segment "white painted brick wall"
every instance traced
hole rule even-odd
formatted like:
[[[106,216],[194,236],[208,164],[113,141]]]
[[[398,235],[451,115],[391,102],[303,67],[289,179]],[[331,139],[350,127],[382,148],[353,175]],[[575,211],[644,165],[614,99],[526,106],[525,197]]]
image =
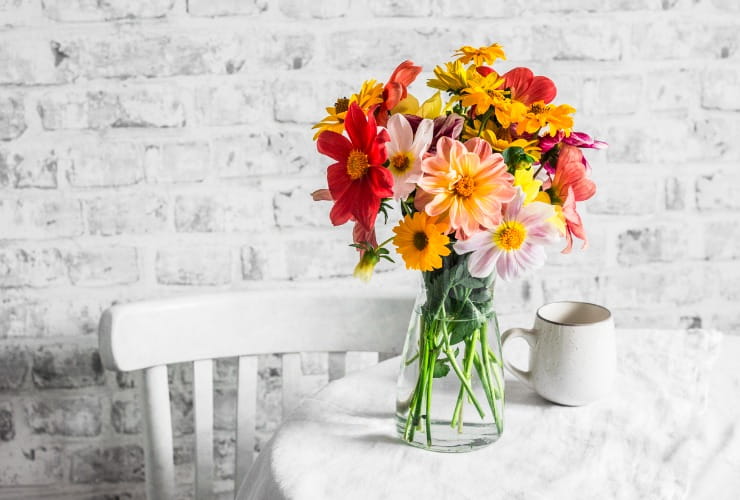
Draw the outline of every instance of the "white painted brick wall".
[[[619,326],[713,326],[735,335],[740,329],[740,208],[736,187],[740,181],[740,3],[735,0],[575,0],[488,2],[465,0],[368,0],[112,0],[0,0],[0,499],[11,485],[31,498],[53,492],[62,498],[142,498],[141,420],[132,375],[103,373],[96,349],[95,329],[100,312],[113,302],[200,291],[253,287],[271,283],[350,284],[356,254],[348,247],[350,227],[333,228],[328,220],[329,205],[311,202],[309,192],[324,185],[326,160],[316,153],[309,124],[323,117],[323,108],[367,78],[385,79],[399,61],[409,57],[426,68],[413,90],[460,45],[502,42],[510,59],[500,66],[526,65],[556,80],[561,100],[577,106],[577,126],[609,141],[609,150],[590,154],[599,193],[583,207],[591,248],[565,257],[553,250],[546,270],[518,283],[500,283],[496,292],[504,326],[528,320],[543,301],[571,298],[601,302],[613,308]],[[234,363],[220,362],[216,374],[218,488],[227,489],[231,478]],[[178,365],[171,370],[178,479],[190,481],[192,430],[191,372]],[[258,434],[263,443],[280,419],[280,363],[275,356],[260,359]],[[302,356],[304,392],[312,392],[326,381],[327,357],[320,354]],[[399,286],[415,282],[411,273],[384,263],[371,286]],[[359,368],[373,360],[354,354],[351,365]]]

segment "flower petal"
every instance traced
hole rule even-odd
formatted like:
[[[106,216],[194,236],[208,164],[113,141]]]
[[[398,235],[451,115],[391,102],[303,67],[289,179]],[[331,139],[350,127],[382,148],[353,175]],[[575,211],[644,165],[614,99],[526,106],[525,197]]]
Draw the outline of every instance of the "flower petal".
[[[338,162],[346,162],[352,147],[352,145],[348,139],[341,134],[331,131],[325,131],[318,135],[317,144],[317,149],[320,153],[330,157]]]

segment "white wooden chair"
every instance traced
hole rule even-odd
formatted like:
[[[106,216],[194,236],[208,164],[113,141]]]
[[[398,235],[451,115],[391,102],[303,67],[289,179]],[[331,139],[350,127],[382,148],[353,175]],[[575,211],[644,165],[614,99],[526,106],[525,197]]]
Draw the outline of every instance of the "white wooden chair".
[[[99,345],[103,364],[107,369],[121,371],[144,370],[141,384],[147,496],[150,500],[168,500],[175,497],[173,446],[167,364],[192,362],[195,441],[195,498],[204,499],[213,497],[213,358],[238,357],[237,421],[235,483],[236,491],[252,464],[256,405],[257,354],[282,353],[283,407],[284,415],[298,404],[298,379],[301,375],[300,352],[329,352],[329,380],[344,376],[346,351],[372,351],[382,353],[400,353],[414,299],[408,294],[358,290],[338,292],[287,289],[232,292],[149,301],[112,306],[103,313],[99,327]]]

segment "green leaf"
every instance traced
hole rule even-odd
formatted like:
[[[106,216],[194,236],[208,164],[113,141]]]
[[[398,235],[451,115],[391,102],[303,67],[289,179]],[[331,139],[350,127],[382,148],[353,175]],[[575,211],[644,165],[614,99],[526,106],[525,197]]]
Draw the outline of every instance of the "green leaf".
[[[484,287],[485,285],[484,281],[475,278],[469,277],[465,277],[455,284],[458,286],[472,289],[476,289]]]
[[[479,326],[479,322],[475,321],[466,321],[462,322],[456,322],[454,328],[451,333],[450,338],[450,344],[453,345],[457,344],[463,341],[469,337],[475,330]]]
[[[450,366],[447,364],[446,360],[437,360],[434,366],[433,378],[440,378],[444,377],[448,374],[450,370]]]

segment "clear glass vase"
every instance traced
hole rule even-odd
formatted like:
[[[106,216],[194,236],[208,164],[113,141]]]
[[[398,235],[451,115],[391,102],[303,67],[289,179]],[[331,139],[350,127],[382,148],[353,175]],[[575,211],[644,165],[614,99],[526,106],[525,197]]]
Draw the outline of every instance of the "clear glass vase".
[[[467,269],[467,255],[459,256],[453,253],[444,259],[442,269],[422,273],[420,288],[412,314],[403,352],[397,388],[396,416],[398,433],[404,441],[414,446],[441,452],[466,452],[491,444],[499,438],[503,430],[504,384],[499,329],[493,305],[494,277],[480,279],[471,277]]]

